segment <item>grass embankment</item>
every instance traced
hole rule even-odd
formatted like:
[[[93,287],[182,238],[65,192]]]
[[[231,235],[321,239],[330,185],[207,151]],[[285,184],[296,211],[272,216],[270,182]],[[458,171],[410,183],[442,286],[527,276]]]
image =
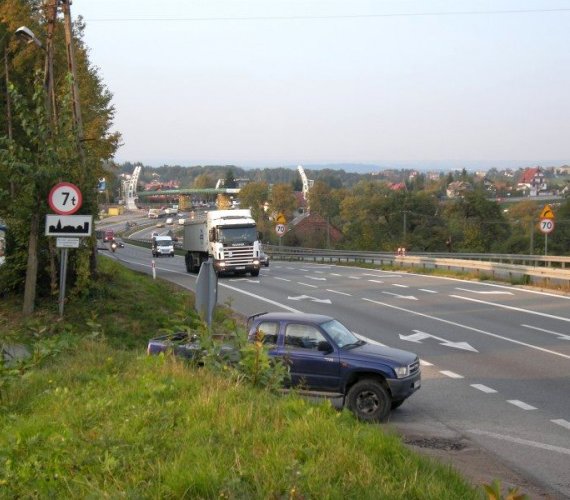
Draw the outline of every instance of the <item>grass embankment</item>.
[[[101,278],[94,295],[88,299],[73,298],[66,306],[65,321],[58,321],[56,303],[42,304],[32,319],[22,319],[17,312],[21,304],[8,298],[0,303],[0,331],[3,337],[42,347],[36,365],[21,373],[2,371],[0,413],[0,498],[118,498],[359,498],[480,498],[481,494],[447,466],[439,465],[406,449],[397,437],[384,433],[382,426],[359,423],[348,411],[338,412],[326,404],[314,405],[295,396],[279,396],[206,369],[194,368],[173,357],[146,357],[146,341],[163,327],[173,331],[181,326],[200,327],[192,308],[192,297],[166,284],[129,271],[106,259],[101,259]],[[218,329],[233,327],[227,313],[217,312]]]

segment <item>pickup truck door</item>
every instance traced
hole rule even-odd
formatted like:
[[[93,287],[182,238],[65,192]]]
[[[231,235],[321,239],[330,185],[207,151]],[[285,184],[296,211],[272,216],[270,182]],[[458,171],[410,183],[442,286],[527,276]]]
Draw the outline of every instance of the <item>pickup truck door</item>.
[[[327,353],[318,350],[319,343],[323,341],[329,341],[321,331],[314,325],[291,323],[285,324],[283,346],[279,348],[279,352],[289,364],[292,384],[314,390],[333,391],[340,391],[340,361],[338,351]]]

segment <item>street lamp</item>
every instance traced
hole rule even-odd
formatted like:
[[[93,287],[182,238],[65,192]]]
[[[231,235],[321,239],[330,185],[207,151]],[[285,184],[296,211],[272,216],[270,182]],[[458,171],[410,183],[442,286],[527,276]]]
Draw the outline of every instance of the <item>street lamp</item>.
[[[15,34],[27,43],[34,43],[39,47],[43,49],[43,45],[33,32],[32,30],[25,26],[20,26],[15,32]]]

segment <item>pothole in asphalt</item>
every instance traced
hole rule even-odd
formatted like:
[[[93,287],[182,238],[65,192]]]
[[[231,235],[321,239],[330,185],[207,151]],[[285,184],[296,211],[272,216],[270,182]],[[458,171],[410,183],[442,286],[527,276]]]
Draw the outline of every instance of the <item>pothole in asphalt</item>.
[[[403,442],[409,445],[424,448],[451,451],[459,451],[465,449],[466,445],[460,441],[455,439],[437,438],[406,438]]]

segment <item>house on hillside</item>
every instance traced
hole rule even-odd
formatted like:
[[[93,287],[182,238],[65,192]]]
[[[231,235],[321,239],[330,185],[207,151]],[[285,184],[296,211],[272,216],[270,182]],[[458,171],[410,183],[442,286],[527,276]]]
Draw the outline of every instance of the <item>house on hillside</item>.
[[[538,196],[542,192],[547,190],[547,186],[544,173],[541,167],[526,168],[517,184],[517,191],[521,191],[529,196]]]
[[[343,238],[342,232],[317,213],[304,213],[293,220],[289,225],[289,230],[287,233],[287,240],[293,239],[299,242],[304,246],[320,248],[319,247],[333,246]]]

